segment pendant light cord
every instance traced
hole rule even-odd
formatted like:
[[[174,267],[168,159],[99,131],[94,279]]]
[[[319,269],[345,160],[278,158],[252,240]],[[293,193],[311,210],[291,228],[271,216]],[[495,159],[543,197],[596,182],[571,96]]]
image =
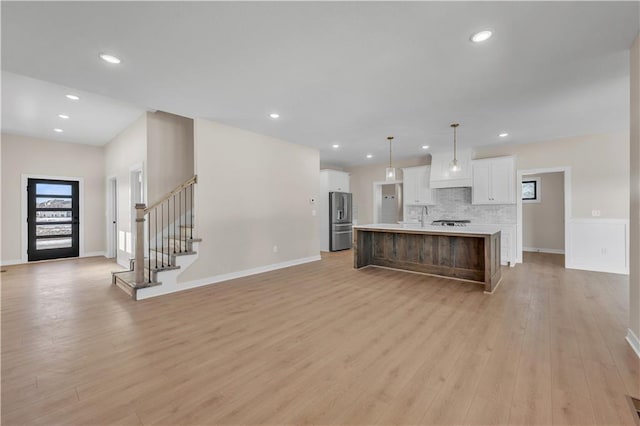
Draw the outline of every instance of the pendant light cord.
[[[387,138],[389,141],[389,168],[392,168],[392,150],[391,143],[394,138],[395,137],[391,136]]]
[[[454,161],[457,161],[457,145],[456,130],[459,125],[458,123],[454,123],[450,126],[453,127],[454,133]]]

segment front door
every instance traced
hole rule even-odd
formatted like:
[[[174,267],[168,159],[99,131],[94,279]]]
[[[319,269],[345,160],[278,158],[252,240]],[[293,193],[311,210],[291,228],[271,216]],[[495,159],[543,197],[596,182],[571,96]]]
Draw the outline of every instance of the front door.
[[[79,256],[79,181],[73,181],[42,179],[29,179],[27,188],[28,194],[28,260],[32,261]]]

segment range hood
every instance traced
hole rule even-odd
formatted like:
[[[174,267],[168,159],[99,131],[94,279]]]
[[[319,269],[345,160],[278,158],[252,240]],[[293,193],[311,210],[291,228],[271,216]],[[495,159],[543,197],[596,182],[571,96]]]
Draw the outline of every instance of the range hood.
[[[437,188],[472,187],[472,176],[471,163],[472,151],[468,149],[466,150],[458,150],[457,155],[458,164],[461,169],[455,172],[451,171],[450,164],[453,158],[453,151],[448,152],[434,153],[432,155],[430,182],[430,188]]]

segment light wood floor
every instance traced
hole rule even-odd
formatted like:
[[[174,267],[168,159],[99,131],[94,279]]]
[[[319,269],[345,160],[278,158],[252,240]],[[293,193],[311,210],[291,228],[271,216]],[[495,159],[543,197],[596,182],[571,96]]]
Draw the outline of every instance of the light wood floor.
[[[502,283],[494,295],[485,295],[479,285],[375,268],[353,271],[351,252],[326,255],[322,261],[140,302],[132,301],[110,283],[109,273],[116,265],[98,258],[9,267],[2,277],[2,424],[80,425],[117,424],[484,424],[634,424],[624,394],[640,395],[640,362],[624,340],[628,313],[628,281],[624,276],[564,270],[561,257],[528,253],[525,264],[504,271]]]

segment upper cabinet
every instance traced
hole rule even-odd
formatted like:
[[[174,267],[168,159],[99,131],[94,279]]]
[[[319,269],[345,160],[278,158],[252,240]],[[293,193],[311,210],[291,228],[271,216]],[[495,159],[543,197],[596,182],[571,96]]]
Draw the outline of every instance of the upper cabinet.
[[[515,161],[514,157],[499,157],[490,159],[474,160],[472,163],[472,204],[514,204],[516,200],[515,171]]]
[[[350,192],[350,180],[349,173],[346,172],[328,169],[320,170],[321,175],[322,187],[329,192]]]
[[[403,204],[408,205],[429,205],[434,204],[434,198],[433,191],[430,186],[430,166],[419,166],[415,167],[403,168]]]
[[[430,184],[431,188],[443,188],[466,187],[472,186],[471,154],[471,150],[458,150],[457,157],[459,167],[459,171],[452,171],[450,163],[453,159],[453,152],[441,153],[436,153],[432,154],[432,159],[430,175]]]

